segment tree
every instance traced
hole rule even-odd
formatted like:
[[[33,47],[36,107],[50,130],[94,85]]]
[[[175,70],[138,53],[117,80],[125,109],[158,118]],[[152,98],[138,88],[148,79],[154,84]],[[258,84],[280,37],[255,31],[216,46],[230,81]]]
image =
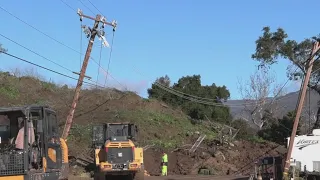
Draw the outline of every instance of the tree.
[[[210,86],[206,85],[206,86],[201,85],[201,76],[197,75],[181,77],[178,82],[171,85],[170,77],[166,76],[158,78],[156,80],[150,89],[148,89],[149,98],[154,98],[162,101],[174,107],[179,107],[188,115],[192,118],[197,119],[205,119],[205,117],[211,118],[217,121],[224,122],[230,119],[230,115],[229,108],[222,106],[221,100],[226,100],[230,97],[230,93],[226,86],[216,86],[214,83]],[[221,106],[214,106],[206,105],[205,103],[195,102],[189,99],[199,100],[198,97],[201,97],[201,101],[207,102],[215,104],[220,104]]]
[[[275,76],[265,69],[266,70],[262,71],[257,70],[254,74],[252,74],[247,82],[243,83],[239,81],[238,89],[244,101],[243,105],[244,107],[243,112],[241,118],[246,120],[251,121],[260,129],[264,126],[267,120],[267,116],[274,116],[277,112],[276,113],[277,107],[277,101],[272,99],[271,97],[280,96],[283,94],[283,90],[281,89],[279,84],[277,84]]]
[[[293,126],[295,116],[295,112],[288,112],[286,116],[273,122],[270,127],[264,129],[259,131],[258,134],[261,137],[266,140],[272,141],[277,143],[280,144],[285,144],[286,142],[286,138],[288,138],[291,134]],[[298,127],[297,134],[300,134],[301,123],[299,123]]]
[[[256,136],[257,131],[250,126],[247,121],[245,121],[242,119],[237,119],[232,121],[231,126],[239,130],[237,134],[236,138],[241,139],[249,139],[253,137],[254,136]]]
[[[1,43],[0,45],[0,53],[5,52],[7,52],[7,49],[3,48]]]
[[[256,49],[254,54],[252,54],[252,58],[260,63],[260,67],[268,67],[273,64],[277,63],[280,60],[286,60],[292,63],[287,69],[287,74],[290,80],[300,80],[305,76],[307,67],[307,63],[305,63],[309,60],[312,50],[314,41],[318,41],[320,36],[316,36],[309,38],[305,39],[300,42],[294,40],[288,39],[288,35],[282,28],[278,28],[276,32],[271,32],[269,27],[264,27],[262,36],[259,37],[256,41]],[[314,90],[320,95],[320,88],[319,84],[320,80],[320,71],[318,71],[320,66],[320,62],[317,60],[314,64],[311,79],[309,85],[310,88]],[[320,128],[320,107],[318,107],[317,118],[314,128]],[[319,57],[319,52],[316,56],[316,59],[320,58]]]

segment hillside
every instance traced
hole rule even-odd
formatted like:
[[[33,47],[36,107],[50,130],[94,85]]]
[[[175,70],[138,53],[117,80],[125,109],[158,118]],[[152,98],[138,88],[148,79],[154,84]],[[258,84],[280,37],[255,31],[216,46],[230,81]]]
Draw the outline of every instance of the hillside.
[[[154,100],[144,99],[131,92],[123,92],[113,89],[106,89],[102,90],[96,89],[87,89],[82,91],[75,115],[73,127],[68,138],[69,154],[73,156],[77,156],[87,155],[91,142],[91,125],[100,122],[132,122],[138,125],[139,129],[138,145],[143,146],[152,145],[154,146],[145,152],[145,159],[146,169],[152,174],[158,174],[160,169],[160,149],[169,149],[170,166],[169,173],[180,174],[198,173],[199,168],[208,167],[213,168],[215,174],[225,174],[229,172],[237,173],[250,172],[252,166],[252,162],[257,158],[265,154],[269,154],[273,155],[281,153],[281,150],[274,150],[281,147],[275,144],[263,142],[259,143],[255,143],[244,141],[235,142],[232,147],[221,147],[216,144],[214,140],[218,133],[210,124],[204,123],[193,124],[181,110],[175,110],[164,104]],[[73,96],[74,90],[64,86],[58,86],[52,83],[45,82],[33,77],[28,76],[24,77],[19,77],[12,76],[7,73],[0,73],[0,106],[13,106],[31,104],[43,104],[51,106],[58,114],[60,128],[63,128]],[[187,148],[198,138],[199,134],[206,134],[207,138],[198,151],[194,154],[187,154],[185,150],[170,151],[183,145]],[[256,148],[255,153],[249,153],[248,149]]]
[[[276,116],[280,118],[285,115],[286,115],[287,112],[295,110],[297,104],[299,93],[299,91],[295,92],[292,92],[285,95],[277,98],[277,106],[278,110]],[[246,102],[243,100],[228,100],[225,104],[230,106],[230,111],[233,116],[234,119],[240,118],[243,116],[247,118],[249,117],[249,113],[244,111],[244,106],[240,106]],[[320,99],[320,97],[316,92],[311,90],[310,97],[310,102],[311,116],[314,116],[317,111],[318,106],[317,104]],[[307,90],[307,95],[305,100],[303,113],[304,119],[308,119],[309,117],[308,113],[309,109],[309,95]],[[269,101],[272,99],[271,97]]]

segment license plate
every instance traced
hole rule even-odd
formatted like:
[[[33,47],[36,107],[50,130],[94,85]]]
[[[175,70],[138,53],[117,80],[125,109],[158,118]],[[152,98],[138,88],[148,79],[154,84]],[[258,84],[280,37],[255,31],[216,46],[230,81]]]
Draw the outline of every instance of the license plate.
[[[122,157],[122,153],[118,153],[118,157]]]

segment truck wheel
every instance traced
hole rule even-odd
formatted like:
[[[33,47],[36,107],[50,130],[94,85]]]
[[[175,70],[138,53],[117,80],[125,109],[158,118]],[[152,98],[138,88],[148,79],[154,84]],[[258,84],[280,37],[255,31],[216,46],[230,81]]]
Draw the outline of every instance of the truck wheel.
[[[142,167],[139,172],[138,170],[133,176],[133,180],[144,180],[144,170]]]
[[[94,175],[94,180],[105,180],[106,179],[104,175],[104,174],[97,172],[95,172]]]

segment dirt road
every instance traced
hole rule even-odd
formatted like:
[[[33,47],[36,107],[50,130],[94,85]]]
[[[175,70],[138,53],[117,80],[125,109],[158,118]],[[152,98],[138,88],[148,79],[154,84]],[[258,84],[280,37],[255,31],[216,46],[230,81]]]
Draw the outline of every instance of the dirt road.
[[[189,175],[185,175],[187,176],[167,176],[169,177],[154,176],[146,177],[145,180],[248,180],[249,177],[239,176],[205,176],[193,175],[195,176]]]
[[[145,180],[248,180],[249,177],[241,176],[208,176],[190,175],[180,176],[182,175],[178,176],[169,176],[165,177],[157,176],[147,176],[146,175]],[[92,178],[78,177],[70,177],[69,180],[92,180]]]

